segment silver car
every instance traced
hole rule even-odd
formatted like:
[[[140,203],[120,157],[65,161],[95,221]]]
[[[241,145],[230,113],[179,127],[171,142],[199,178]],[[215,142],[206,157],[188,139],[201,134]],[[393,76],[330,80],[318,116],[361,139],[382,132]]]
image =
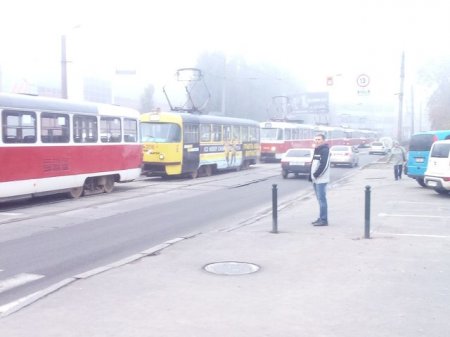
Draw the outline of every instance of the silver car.
[[[330,160],[331,166],[342,165],[353,167],[358,166],[359,162],[359,151],[356,147],[352,146],[342,145],[335,145],[330,148]]]
[[[370,146],[369,153],[370,154],[382,154],[384,155],[388,153],[389,151],[388,147],[382,142],[372,142]]]
[[[285,154],[281,160],[281,171],[283,178],[287,178],[289,173],[293,173],[296,177],[301,176],[307,177],[310,174],[311,164],[313,157],[314,150],[311,148],[296,148],[294,149],[289,149]]]

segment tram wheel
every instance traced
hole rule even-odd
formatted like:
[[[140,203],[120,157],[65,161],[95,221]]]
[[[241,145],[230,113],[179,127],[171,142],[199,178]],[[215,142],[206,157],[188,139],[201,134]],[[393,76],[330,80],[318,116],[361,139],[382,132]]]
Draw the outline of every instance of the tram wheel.
[[[113,191],[114,187],[114,180],[112,176],[109,176],[105,178],[105,183],[103,187],[103,192],[106,193],[111,193]]]
[[[245,160],[244,161],[241,165],[241,167],[244,171],[245,170],[249,168],[249,161]]]
[[[212,175],[212,171],[213,171],[212,165],[208,165],[204,167],[204,171],[206,176],[208,176],[208,177]]]
[[[69,190],[68,195],[70,198],[75,199],[79,198],[80,197],[84,194],[84,187],[82,186],[80,187],[76,187]]]
[[[189,174],[190,178],[192,179],[196,179],[198,176],[198,170],[195,170]]]

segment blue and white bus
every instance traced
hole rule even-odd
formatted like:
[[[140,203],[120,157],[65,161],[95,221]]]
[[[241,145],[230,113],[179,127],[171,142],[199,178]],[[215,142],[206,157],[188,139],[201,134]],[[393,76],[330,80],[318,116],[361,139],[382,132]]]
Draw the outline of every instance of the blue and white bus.
[[[422,187],[426,187],[424,180],[424,175],[427,168],[429,154],[432,144],[436,141],[446,139],[450,139],[450,130],[434,130],[432,131],[420,132],[411,137],[409,145],[409,149],[406,167],[406,174],[411,178],[415,179]]]

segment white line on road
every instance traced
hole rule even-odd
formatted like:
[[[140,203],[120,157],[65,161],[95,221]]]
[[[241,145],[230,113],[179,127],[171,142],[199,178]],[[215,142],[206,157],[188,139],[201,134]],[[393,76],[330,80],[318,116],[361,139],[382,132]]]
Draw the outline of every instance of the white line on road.
[[[383,213],[379,213],[378,216],[383,217],[406,217],[425,218],[448,218],[449,216],[428,215],[407,214],[393,214]]]
[[[380,235],[386,235],[403,236],[420,237],[439,238],[450,238],[450,236],[442,235],[433,235],[421,234],[403,233],[389,233],[377,232],[373,232]]]
[[[44,277],[44,275],[34,274],[22,273],[14,276],[10,278],[4,280],[0,282],[0,293],[4,292],[18,286],[20,286],[29,282],[31,282]]]
[[[0,212],[0,215],[12,216],[16,216],[23,215],[23,213],[14,213]]]

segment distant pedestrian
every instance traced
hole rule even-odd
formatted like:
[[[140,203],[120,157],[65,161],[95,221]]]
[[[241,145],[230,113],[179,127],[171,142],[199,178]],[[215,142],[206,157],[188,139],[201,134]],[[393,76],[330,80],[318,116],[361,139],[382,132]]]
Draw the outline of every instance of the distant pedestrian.
[[[325,136],[322,134],[317,134],[314,138],[315,148],[311,165],[311,173],[309,179],[313,184],[314,189],[319,205],[320,214],[318,219],[311,223],[315,226],[328,226],[327,200],[326,193],[327,184],[330,180],[330,159],[329,146],[325,142]]]
[[[406,161],[406,152],[404,148],[400,146],[399,142],[395,142],[393,147],[391,151],[391,162],[393,163],[394,167],[394,176],[395,180],[397,180],[401,179],[402,174],[403,166]]]

